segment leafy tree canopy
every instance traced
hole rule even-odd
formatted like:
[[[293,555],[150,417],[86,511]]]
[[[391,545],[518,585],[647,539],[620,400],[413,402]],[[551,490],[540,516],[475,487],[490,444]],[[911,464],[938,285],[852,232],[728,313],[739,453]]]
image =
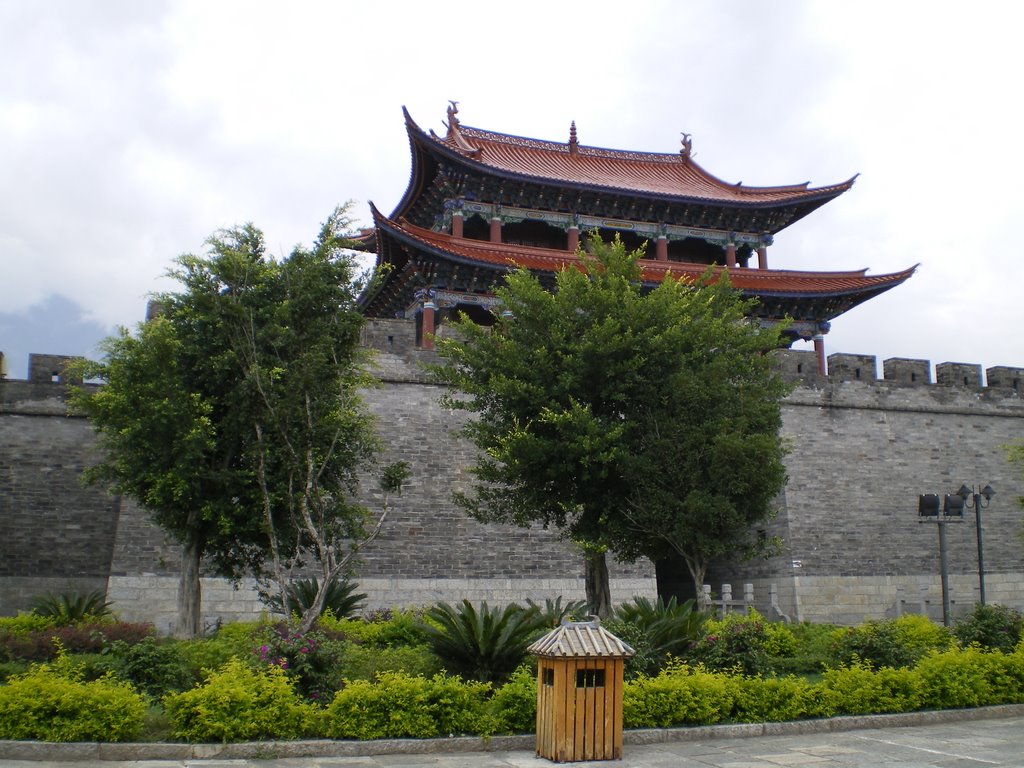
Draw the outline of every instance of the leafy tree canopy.
[[[267,256],[262,233],[251,224],[218,232],[208,240],[208,254],[179,256],[171,273],[182,289],[156,296],[154,316],[132,334],[125,330],[103,343],[104,362],[85,364],[83,375],[104,381],[103,388],[78,390],[73,403],[89,416],[100,435],[103,458],[86,476],[132,497],[152,511],[155,522],[184,544],[179,634],[193,634],[198,618],[198,565],[207,556],[220,574],[235,578],[248,573],[260,574],[269,559],[274,578],[287,578],[290,568],[311,560],[332,559],[323,581],[338,574],[339,541],[358,541],[366,532],[368,510],[353,501],[359,471],[371,461],[378,447],[370,419],[356,393],[371,382],[363,372],[359,336],[363,320],[355,307],[360,285],[344,232],[349,223],[344,205],[329,216],[312,248],[297,247],[279,262]]]
[[[711,558],[759,544],[749,538],[750,525],[771,515],[770,501],[784,486],[780,401],[788,389],[773,370],[769,351],[781,346],[780,327],[763,328],[749,317],[755,306],[732,289],[725,275],[708,274],[697,284],[667,279],[653,288],[642,285],[638,252],[628,253],[622,243],[591,239],[580,266],[558,272],[552,291],[526,270],[512,272],[497,293],[502,305],[493,327],[478,327],[463,317],[455,334],[439,341],[438,350],[448,364],[434,369],[438,379],[452,387],[446,404],[475,413],[464,432],[482,451],[472,470],[476,483],[456,500],[477,519],[527,525],[535,522],[558,528],[594,553],[611,547],[620,558],[683,556],[697,580]]]

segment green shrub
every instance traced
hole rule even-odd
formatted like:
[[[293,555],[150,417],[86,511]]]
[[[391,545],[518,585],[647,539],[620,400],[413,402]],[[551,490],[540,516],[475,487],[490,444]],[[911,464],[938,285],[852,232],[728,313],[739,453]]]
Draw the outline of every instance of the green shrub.
[[[110,607],[110,602],[106,600],[104,592],[100,591],[94,591],[84,595],[75,592],[65,593],[59,595],[49,594],[37,598],[33,603],[32,612],[40,616],[52,618],[57,626],[66,626],[75,623],[107,617],[111,614]]]
[[[827,700],[836,714],[854,715],[914,711],[922,705],[924,692],[922,679],[915,669],[886,667],[872,669],[867,663],[858,661],[846,666],[826,670],[820,685],[827,695]]]
[[[702,668],[693,668],[683,664],[671,663],[657,677],[642,677],[624,684],[623,701],[623,721],[626,728],[660,728],[683,725],[701,725],[721,722],[730,716],[733,706],[732,692],[726,676],[712,673]]]
[[[315,732],[318,715],[314,706],[304,703],[295,692],[291,681],[282,669],[275,667],[255,669],[234,658],[219,671],[211,674],[203,685],[181,693],[171,694],[164,698],[164,706],[171,724],[173,738],[195,743],[244,741],[266,739],[295,739]]]
[[[30,612],[19,612],[16,616],[6,617],[0,617],[0,637],[25,634],[35,631],[43,631],[55,627],[57,623],[53,617],[45,616]]]
[[[771,669],[771,657],[767,650],[769,639],[766,622],[755,614],[751,618],[743,615],[729,616],[719,621],[708,621],[705,633],[689,652],[689,659],[706,665],[711,670],[726,671],[733,670],[746,675],[763,675]]]
[[[836,631],[833,661],[840,665],[847,665],[859,659],[876,668],[885,667],[911,667],[927,653],[933,650],[944,650],[952,644],[952,637],[948,631],[922,615],[906,615],[895,619],[876,620],[866,621],[856,627]]]
[[[420,616],[414,611],[389,611],[381,611],[368,618],[337,618],[329,613],[323,614],[318,621],[318,626],[325,630],[342,633],[348,639],[354,642],[378,648],[425,645],[427,641]]]
[[[297,691],[305,698],[311,701],[326,704],[342,684],[341,670],[344,642],[318,630],[302,633],[292,630],[286,623],[279,623],[262,630],[254,639],[260,644],[253,650],[258,663],[263,666],[277,666],[293,679]]]
[[[794,677],[761,677],[737,676],[729,679],[733,708],[730,719],[740,722],[773,722],[794,720],[831,714],[815,685],[802,678]]]
[[[130,683],[138,690],[154,700],[158,700],[168,693],[182,691],[191,687],[196,680],[185,660],[179,652],[180,643],[173,641],[160,641],[152,637],[148,637],[133,645],[118,640],[110,646],[107,662],[107,667],[120,679]]]
[[[956,623],[952,630],[955,637],[964,645],[977,644],[986,648],[999,650],[1010,654],[1021,640],[1024,618],[1020,612],[1006,606],[989,604],[985,605],[977,603],[969,615]]]
[[[622,625],[631,625],[640,629],[640,636],[632,634],[641,661],[646,660],[646,665],[639,670],[646,674],[654,674],[672,657],[683,657],[698,639],[707,615],[696,609],[694,600],[688,600],[679,604],[674,596],[666,603],[660,596],[654,602],[642,597],[635,597],[632,602],[620,605],[615,612],[615,620],[608,625],[610,632],[625,631]],[[631,665],[634,669],[640,667],[638,660]]]
[[[830,624],[815,624],[804,622],[785,626],[795,641],[795,647],[792,654],[777,656],[770,661],[773,671],[782,674],[814,675],[819,673],[834,662],[833,646],[837,628]]]
[[[355,680],[372,680],[384,672],[404,672],[410,675],[429,677],[440,672],[441,662],[428,646],[402,647],[376,647],[346,643],[338,673],[342,679]]]
[[[195,682],[201,682],[208,672],[218,670],[233,659],[249,660],[259,645],[255,636],[266,628],[267,623],[239,623],[225,624],[211,637],[192,640],[178,645],[178,653],[187,666]]]
[[[922,706],[931,709],[948,709],[984,706],[1003,702],[1003,696],[996,687],[1006,671],[1006,657],[999,652],[985,652],[976,646],[961,650],[934,651],[920,660],[915,671],[921,678],[923,697]]]
[[[535,733],[537,709],[537,673],[532,665],[525,664],[516,669],[506,683],[495,691],[490,703],[490,708],[496,719],[496,732],[514,734]]]
[[[138,737],[142,730],[146,706],[144,700],[127,684],[108,676],[94,681],[83,681],[80,670],[63,656],[54,663],[40,665],[23,674],[14,676],[0,687],[0,739],[14,740],[77,741],[129,741]]]
[[[652,648],[650,639],[642,626],[613,617],[602,622],[603,627],[631,647],[634,651],[634,656],[624,659],[624,680],[632,680],[657,674],[667,661]]]
[[[426,611],[424,628],[429,644],[449,672],[483,682],[496,682],[507,678],[524,659],[527,647],[543,627],[543,619],[536,608],[525,608],[516,604],[507,605],[502,609],[489,607],[485,600],[477,609],[466,599],[457,609],[443,602]]]
[[[21,661],[9,661],[5,662],[0,662],[0,684],[15,676],[28,671],[31,666],[29,662]]]
[[[487,683],[465,682],[458,678],[437,675],[432,678],[415,677],[399,673],[384,673],[375,682],[355,681],[348,684],[337,694],[327,709],[324,718],[324,733],[328,738],[366,740],[384,738],[427,738],[460,733],[491,733],[496,723],[486,712],[486,700],[491,688]]]

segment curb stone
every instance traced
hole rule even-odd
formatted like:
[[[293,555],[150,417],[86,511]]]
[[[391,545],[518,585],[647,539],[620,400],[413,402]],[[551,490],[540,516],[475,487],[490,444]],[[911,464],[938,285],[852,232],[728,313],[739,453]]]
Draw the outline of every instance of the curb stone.
[[[536,744],[536,735],[481,737],[455,737],[432,739],[386,739],[370,741],[347,741],[325,740],[248,742],[221,744],[137,743],[0,741],[0,757],[7,759],[45,761],[120,761],[226,759],[274,759],[316,757],[349,757],[394,754],[424,754],[520,751],[534,752]],[[748,723],[658,729],[626,730],[623,735],[624,745],[646,745],[671,742],[685,742],[778,735],[796,735],[882,728],[890,728],[1024,716],[1024,703],[956,710],[943,710],[879,715],[845,716],[823,719],[784,722]]]

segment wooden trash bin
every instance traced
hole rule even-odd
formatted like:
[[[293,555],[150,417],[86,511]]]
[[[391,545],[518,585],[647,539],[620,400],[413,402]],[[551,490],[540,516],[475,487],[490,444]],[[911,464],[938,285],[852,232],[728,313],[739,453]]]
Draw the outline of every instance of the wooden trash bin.
[[[561,626],[533,643],[528,650],[538,657],[537,741],[536,755],[557,762],[622,759],[623,661],[635,654],[633,649],[601,626],[598,619],[584,622],[563,622]]]

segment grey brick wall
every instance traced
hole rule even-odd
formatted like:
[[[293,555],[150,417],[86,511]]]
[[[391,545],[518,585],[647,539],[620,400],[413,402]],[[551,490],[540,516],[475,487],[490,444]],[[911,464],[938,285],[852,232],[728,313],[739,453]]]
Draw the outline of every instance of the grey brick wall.
[[[710,584],[730,583],[738,594],[744,582],[755,583],[759,608],[768,613],[768,585],[777,585],[780,611],[792,619],[850,622],[923,606],[932,613],[939,604],[936,525],[916,521],[917,495],[952,492],[962,483],[994,485],[998,495],[984,512],[989,599],[1024,607],[1024,546],[1020,542],[1022,481],[1005,459],[1001,446],[1024,437],[1024,402],[1019,395],[1023,369],[1000,367],[986,370],[987,386],[981,386],[979,366],[941,363],[933,385],[928,360],[885,360],[880,381],[875,359],[865,355],[832,355],[829,377],[818,376],[812,352],[787,352],[779,355],[780,370],[801,385],[784,402],[784,433],[792,446],[787,462],[789,481],[767,533],[784,539],[783,552],[765,561],[717,563],[709,575]],[[420,604],[439,599],[583,596],[580,555],[550,531],[480,524],[464,516],[452,503],[452,491],[466,487],[472,448],[453,435],[466,415],[443,409],[422,365],[438,360],[434,353],[413,349],[413,324],[398,320],[372,322],[364,333],[364,344],[376,350],[373,365],[383,384],[365,394],[387,448],[383,461],[409,460],[413,474],[379,539],[366,549],[358,574],[375,607]],[[92,432],[83,420],[66,416],[62,383],[0,381],[0,613],[11,613],[40,591],[93,588],[107,581],[108,595],[126,618],[150,618],[169,627],[176,584],[178,549],[136,505],[78,485],[78,473],[94,458]],[[974,601],[978,570],[972,512],[963,523],[947,526],[956,606],[967,607]],[[250,583],[237,590],[218,580],[207,579],[204,607],[209,622],[249,615],[259,609]],[[653,570],[648,562],[629,566],[613,565],[613,592],[616,600],[653,592]],[[364,481],[367,503],[379,507],[373,475]],[[40,372],[60,362],[47,356]]]

